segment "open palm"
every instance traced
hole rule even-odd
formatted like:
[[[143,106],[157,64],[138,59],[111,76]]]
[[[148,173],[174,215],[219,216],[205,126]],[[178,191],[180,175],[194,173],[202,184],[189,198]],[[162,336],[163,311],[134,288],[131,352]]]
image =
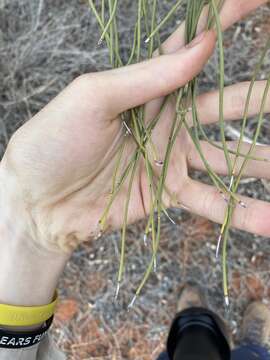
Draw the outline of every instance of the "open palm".
[[[214,32],[209,32],[188,48],[183,47],[183,27],[180,27],[164,44],[163,49],[166,54],[145,62],[120,69],[94,74],[83,75],[74,81],[41,111],[15,133],[11,140],[1,164],[1,172],[6,174],[7,183],[5,187],[21,210],[29,229],[31,237],[47,248],[72,251],[79,243],[95,236],[98,222],[108,202],[118,145],[124,133],[119,114],[130,108],[146,103],[146,118],[150,119],[158,110],[162,97],[182,86],[199,73],[212,53],[215,41]],[[182,130],[174,146],[170,162],[166,185],[178,203],[171,203],[171,198],[164,199],[167,206],[180,204],[199,214],[217,222],[222,222],[226,204],[215,188],[195,181],[188,177],[188,168],[194,168],[203,170],[203,166],[186,132]],[[264,235],[270,235],[270,227],[267,223],[270,213],[270,204],[245,198],[247,209],[237,208],[235,212],[233,222],[236,227]],[[143,166],[138,166],[131,195],[129,218],[129,223],[142,218],[149,212],[150,205],[148,191],[147,177]],[[238,84],[225,90],[225,118],[229,120],[238,119],[242,116],[248,84]],[[169,103],[153,133],[153,141],[162,160],[167,143],[169,131],[174,111],[174,103]],[[218,94],[215,92],[198,97],[199,116],[203,123],[212,123],[218,120]],[[228,0],[223,11],[223,23],[225,27],[265,1],[249,1],[249,6],[239,7],[233,0]],[[114,229],[120,227],[123,220],[123,209],[126,197],[127,186],[125,182],[112,207],[108,219],[108,224]],[[221,174],[226,174],[226,163],[222,152],[202,142],[205,155],[215,171]],[[251,161],[245,175],[270,178],[270,167],[261,162],[254,166]],[[258,82],[251,114],[257,114],[264,83]],[[135,147],[131,136],[125,148],[122,163],[126,165]],[[258,156],[270,158],[270,148],[260,147],[255,149]],[[266,109],[270,112],[270,99]]]

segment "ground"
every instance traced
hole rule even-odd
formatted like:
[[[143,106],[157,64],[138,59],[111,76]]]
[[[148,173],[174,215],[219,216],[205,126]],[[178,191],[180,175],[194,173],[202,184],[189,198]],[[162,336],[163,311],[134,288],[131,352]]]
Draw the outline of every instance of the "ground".
[[[260,300],[270,304],[270,240],[237,231],[231,231],[229,246],[229,268],[231,295],[231,304],[229,310],[225,311],[222,291],[221,262],[214,257],[219,227],[205,220],[176,209],[170,209],[170,215],[177,225],[172,224],[167,217],[162,219],[161,249],[159,254],[157,271],[151,278],[132,310],[128,313],[127,308],[149,259],[149,250],[143,243],[144,221],[130,227],[128,231],[128,259],[127,270],[118,301],[114,302],[115,283],[118,261],[119,232],[115,232],[96,241],[93,246],[85,244],[76,251],[68,264],[59,284],[60,303],[53,328],[54,339],[71,360],[87,359],[144,360],[154,359],[164,347],[168,329],[176,308],[177,299],[183,285],[188,282],[196,283],[205,291],[211,307],[225,317],[233,331],[235,343],[239,343],[241,318],[247,304],[253,300]],[[0,0],[0,152],[3,153],[10,136],[19,126],[39,110],[76,76],[87,71],[94,71],[108,68],[108,54],[104,46],[97,47],[98,33],[96,24],[85,1],[69,0],[52,1],[34,0]],[[262,8],[249,18],[233,27],[225,36],[226,56],[226,84],[250,79],[269,30],[270,5]],[[135,1],[123,0],[120,31],[124,52],[128,46]],[[255,179],[245,179],[240,190],[253,197],[270,200],[269,184]],[[214,55],[201,78],[201,91],[216,87],[216,77],[214,69],[218,58]],[[266,117],[260,142],[269,143],[270,127]],[[180,13],[178,19],[173,19],[164,31],[164,39],[183,17]],[[226,131],[229,138],[234,138],[239,124],[228,124]],[[173,0],[164,0],[160,8],[160,16],[173,5]],[[265,78],[270,68],[270,55],[260,78]],[[256,120],[251,118],[246,136],[251,136]],[[211,127],[208,132],[214,139],[217,135],[216,127]],[[203,178],[202,174],[192,174]]]

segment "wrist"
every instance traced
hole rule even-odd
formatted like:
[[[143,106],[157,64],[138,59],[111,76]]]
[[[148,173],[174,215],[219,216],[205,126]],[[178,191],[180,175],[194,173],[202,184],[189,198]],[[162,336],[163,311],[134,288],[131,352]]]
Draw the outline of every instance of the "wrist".
[[[59,278],[68,259],[67,255],[50,251],[39,246],[37,239],[34,239],[35,233],[35,229],[24,203],[20,198],[20,194],[14,180],[3,169],[0,164],[0,245],[1,249],[0,254],[0,303],[13,305],[30,306],[44,305],[51,302]]]

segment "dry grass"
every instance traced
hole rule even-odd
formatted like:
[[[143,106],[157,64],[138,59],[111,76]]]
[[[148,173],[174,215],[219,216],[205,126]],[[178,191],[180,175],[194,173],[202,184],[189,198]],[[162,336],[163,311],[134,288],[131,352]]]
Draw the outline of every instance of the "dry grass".
[[[144,227],[142,222],[130,227],[128,234],[128,266],[119,301],[115,304],[113,300],[118,262],[119,233],[114,233],[99,240],[92,246],[85,244],[74,253],[61,279],[60,286],[61,303],[53,331],[55,339],[71,360],[96,359],[139,360],[154,359],[163,347],[169,325],[174,313],[179,292],[184,283],[192,281],[203,287],[213,309],[223,309],[223,302],[221,284],[221,264],[214,257],[218,229],[215,225],[178,210],[171,210],[170,213],[177,225],[164,218],[162,222],[162,234],[157,273],[153,275],[133,310],[128,313],[126,309],[150,256],[148,249],[144,247],[142,236]],[[76,76],[87,71],[96,71],[108,67],[107,50],[96,46],[98,38],[97,27],[84,1],[65,0],[0,0],[0,151],[2,155],[8,139],[14,130],[39,110]],[[269,240],[234,231],[231,236],[229,253],[232,301],[230,312],[225,315],[238,341],[241,316],[246,305],[256,298],[268,303],[270,298],[270,247]],[[248,79],[257,59],[254,55],[262,48],[265,35],[269,30],[270,6],[267,6],[245,21],[231,29],[226,36],[226,84]],[[123,12],[120,20],[124,54],[129,45],[130,23],[135,1],[123,0]],[[270,200],[266,187],[259,181],[250,178],[242,187],[242,191],[250,195]],[[215,54],[201,79],[201,90],[207,90],[216,87],[214,71],[217,59]],[[268,142],[270,133],[269,122],[265,121],[261,141]],[[160,10],[161,14],[171,6],[172,1],[164,0]],[[173,20],[164,33],[164,37],[176,26]],[[214,139],[217,134],[215,127],[209,127],[209,133]],[[250,120],[247,137],[254,128],[254,120]],[[227,131],[230,138],[234,134],[228,126]],[[270,56],[266,67],[270,67]],[[234,123],[233,130],[239,126]]]

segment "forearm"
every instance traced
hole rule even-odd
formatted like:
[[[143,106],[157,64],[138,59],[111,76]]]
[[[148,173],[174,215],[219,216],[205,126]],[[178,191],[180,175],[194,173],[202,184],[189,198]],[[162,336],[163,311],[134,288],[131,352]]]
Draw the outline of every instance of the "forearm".
[[[0,258],[0,302],[3,303],[15,305],[30,306],[46,304],[51,301],[60,275],[64,268],[65,262],[59,255],[53,254],[49,257],[48,254],[44,254],[28,239],[27,234],[16,230],[15,227],[16,218],[13,221],[7,219],[0,224],[0,243],[1,247]]]
[[[29,230],[22,203],[16,203],[16,191],[13,191],[11,185],[12,178],[4,178],[0,167],[0,184],[1,188],[0,193],[0,244],[1,248],[0,257],[0,302],[16,305],[37,305],[46,304],[51,301],[60,275],[62,272],[68,257],[63,254],[50,252],[38,246],[38,242],[32,240]]]
[[[60,276],[67,260],[67,255],[50,252],[38,246],[38,241],[33,241],[27,218],[25,215],[27,211],[23,207],[23,203],[20,201],[18,191],[12,184],[12,177],[7,174],[0,165],[0,245],[1,249],[0,254],[0,303],[21,306],[27,306],[44,305],[51,302]],[[0,360],[5,359],[19,359],[36,360],[36,349],[33,347],[26,350],[12,350],[0,349]],[[16,194],[18,194],[18,200],[16,203]]]

